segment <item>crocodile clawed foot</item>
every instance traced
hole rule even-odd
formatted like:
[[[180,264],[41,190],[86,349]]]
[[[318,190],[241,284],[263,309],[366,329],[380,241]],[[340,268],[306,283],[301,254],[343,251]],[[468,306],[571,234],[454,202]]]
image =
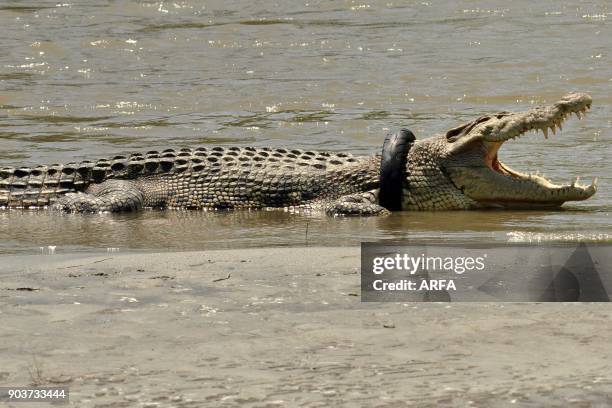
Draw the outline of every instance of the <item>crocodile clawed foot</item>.
[[[367,204],[344,202],[334,202],[326,207],[325,211],[327,215],[332,216],[381,216],[391,214],[388,210],[381,206],[376,204]]]
[[[376,191],[362,193],[349,195],[342,197],[326,206],[325,209],[326,214],[330,216],[381,216],[391,214],[388,210],[376,203],[377,199],[377,191]]]
[[[50,208],[54,210],[69,213],[96,213],[103,212],[104,210],[102,203],[100,199],[90,194],[80,193],[67,193],[67,194],[58,199]]]
[[[77,193],[67,193],[56,201],[51,208],[58,211],[74,213],[127,212],[137,210],[143,206],[144,200],[144,194],[129,181],[121,180],[107,180],[105,182],[91,186],[85,193],[81,192]]]

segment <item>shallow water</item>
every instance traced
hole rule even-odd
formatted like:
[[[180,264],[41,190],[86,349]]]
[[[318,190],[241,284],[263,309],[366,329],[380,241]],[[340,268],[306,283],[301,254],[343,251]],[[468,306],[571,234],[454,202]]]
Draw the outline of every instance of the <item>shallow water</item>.
[[[430,136],[487,112],[522,109],[554,101],[569,91],[589,92],[595,101],[588,119],[567,121],[561,133],[545,142],[540,133],[503,146],[500,157],[514,168],[541,171],[556,181],[566,181],[575,175],[599,178],[600,191],[589,201],[569,205],[562,211],[404,213],[381,219],[332,219],[275,212],[243,213],[197,213],[148,211],[137,215],[103,216],[61,216],[38,212],[11,211],[0,213],[0,252],[34,252],[57,246],[57,250],[126,249],[199,249],[248,246],[349,244],[377,239],[478,240],[574,240],[609,241],[612,236],[612,158],[610,145],[612,72],[610,49],[612,6],[606,1],[497,1],[429,2],[349,1],[220,2],[89,1],[0,1],[0,166],[63,162],[156,148],[214,145],[287,146],[368,154],[378,150],[387,131],[408,126],[419,137]]]

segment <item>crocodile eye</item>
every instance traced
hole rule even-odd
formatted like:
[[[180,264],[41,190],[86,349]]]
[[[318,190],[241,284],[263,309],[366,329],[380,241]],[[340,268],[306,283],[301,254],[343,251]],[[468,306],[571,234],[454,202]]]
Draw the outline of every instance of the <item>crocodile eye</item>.
[[[468,125],[462,125],[462,126],[449,130],[446,134],[446,138],[449,139],[453,138],[461,134],[461,131]]]
[[[459,126],[449,130],[446,134],[446,137],[449,142],[455,142],[459,136],[467,134],[477,125],[481,123],[486,122],[492,118],[488,116],[482,116],[471,122]]]

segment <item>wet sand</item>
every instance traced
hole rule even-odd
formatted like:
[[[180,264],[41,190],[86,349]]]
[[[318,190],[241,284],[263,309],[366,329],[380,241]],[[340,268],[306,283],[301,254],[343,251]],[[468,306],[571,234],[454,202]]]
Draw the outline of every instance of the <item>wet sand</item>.
[[[609,406],[612,402],[612,381],[610,373],[612,314],[609,304],[497,304],[485,303],[441,304],[364,304],[359,297],[359,248],[319,248],[307,247],[233,250],[187,253],[11,256],[3,257],[0,269],[0,386],[40,384],[70,386],[72,407],[277,407],[365,406],[370,407],[503,406]]]

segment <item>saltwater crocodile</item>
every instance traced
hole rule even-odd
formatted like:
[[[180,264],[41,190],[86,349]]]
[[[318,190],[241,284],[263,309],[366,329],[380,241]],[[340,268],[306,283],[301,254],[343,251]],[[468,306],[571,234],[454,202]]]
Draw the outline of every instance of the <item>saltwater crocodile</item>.
[[[378,203],[381,156],[354,156],[350,154],[292,149],[241,147],[205,147],[192,149],[153,151],[90,161],[57,165],[0,169],[0,208],[48,208],[70,212],[108,212],[131,211],[146,208],[209,209],[320,209],[331,215],[353,214],[364,215],[384,215],[389,211]],[[484,116],[450,130],[446,134],[416,141],[407,154],[404,177],[401,188],[401,207],[406,210],[443,210],[493,208],[532,208],[557,207],[568,201],[584,200],[596,193],[596,180],[588,186],[576,183],[557,185],[540,175],[520,173],[499,161],[498,152],[504,142],[521,136],[530,130],[541,130],[547,139],[549,127],[553,133],[572,112],[580,118],[591,105],[591,96],[573,92],[552,105],[515,113],[505,112]]]

